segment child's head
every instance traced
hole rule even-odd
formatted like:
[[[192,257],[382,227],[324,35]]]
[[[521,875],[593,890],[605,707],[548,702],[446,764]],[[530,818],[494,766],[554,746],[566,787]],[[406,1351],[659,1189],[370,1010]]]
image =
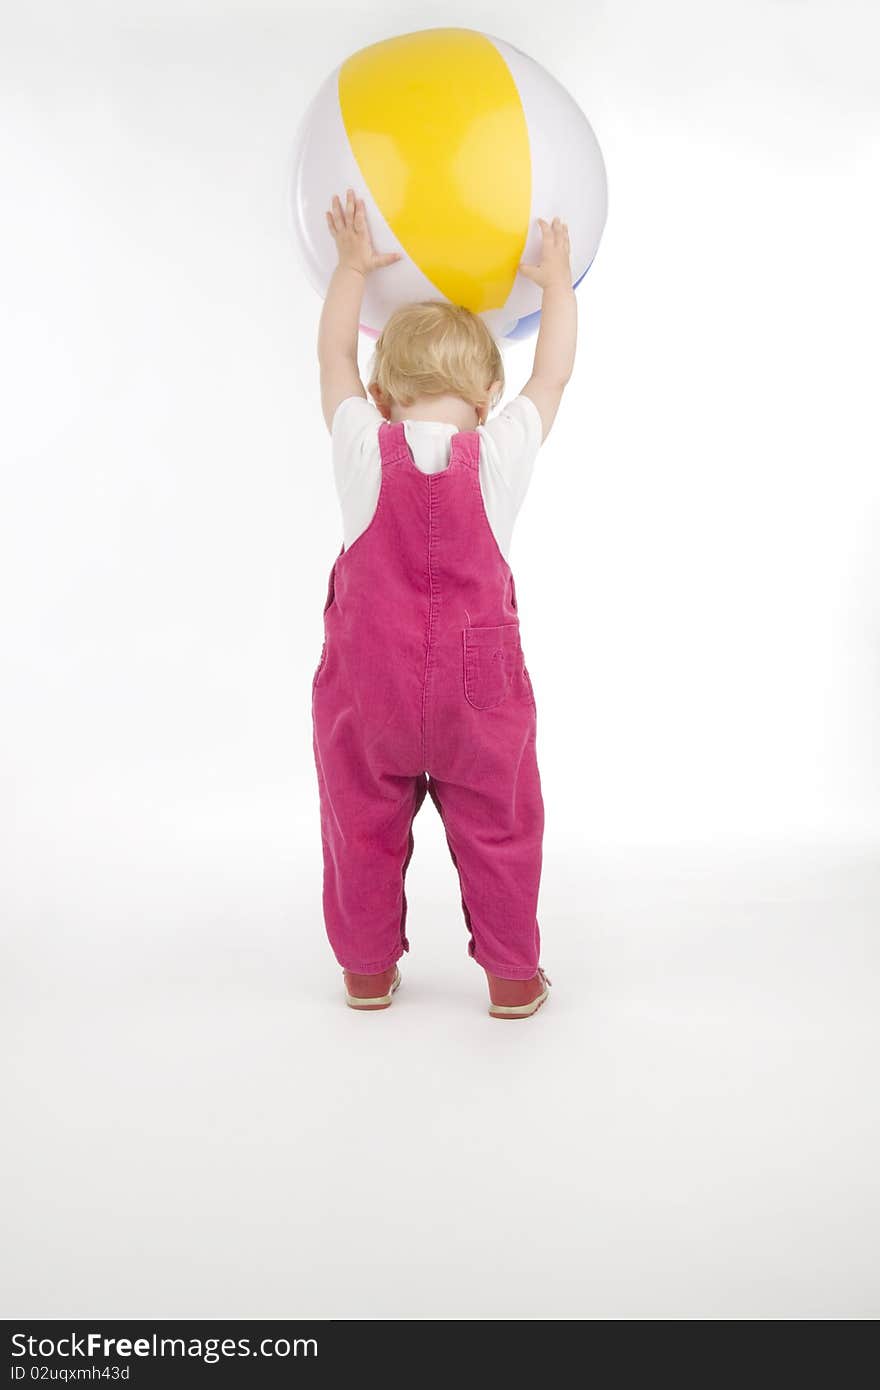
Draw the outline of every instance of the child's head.
[[[479,419],[484,421],[490,409],[500,400],[504,385],[504,371],[500,350],[483,320],[467,309],[441,300],[430,300],[404,305],[391,315],[377,340],[371,366],[369,391],[384,413],[394,403],[405,408],[423,397],[456,396],[473,406]]]

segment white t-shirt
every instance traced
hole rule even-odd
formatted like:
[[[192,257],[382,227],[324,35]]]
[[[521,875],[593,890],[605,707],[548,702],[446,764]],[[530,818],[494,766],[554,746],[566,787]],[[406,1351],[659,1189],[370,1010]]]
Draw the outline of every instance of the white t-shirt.
[[[531,399],[522,395],[513,398],[495,417],[476,429],[480,437],[479,480],[489,523],[504,557],[508,563],[514,523],[527,491],[543,435],[541,416]],[[331,436],[334,476],[343,516],[343,536],[346,549],[364,531],[374,515],[380,490],[381,464],[378,433],[383,417],[372,401],[359,396],[344,398],[333,415]],[[449,463],[453,423],[404,419],[404,431],[417,467],[426,474],[442,471]]]

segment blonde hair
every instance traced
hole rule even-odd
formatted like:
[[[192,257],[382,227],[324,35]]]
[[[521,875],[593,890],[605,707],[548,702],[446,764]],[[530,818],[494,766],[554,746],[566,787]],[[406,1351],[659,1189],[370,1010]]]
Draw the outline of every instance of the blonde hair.
[[[504,372],[501,352],[484,321],[466,308],[440,300],[428,300],[400,306],[388,319],[376,343],[370,371],[370,385],[376,383],[388,397],[405,407],[420,397],[450,394],[462,398],[475,407],[484,402],[490,410],[500,399],[503,392]],[[488,401],[489,389],[496,380],[502,385]]]

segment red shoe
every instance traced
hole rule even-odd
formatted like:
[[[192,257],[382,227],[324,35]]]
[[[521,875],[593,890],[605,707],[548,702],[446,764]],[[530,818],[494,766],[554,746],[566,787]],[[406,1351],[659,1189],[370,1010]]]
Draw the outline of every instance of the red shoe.
[[[528,980],[510,980],[495,976],[486,971],[491,1001],[489,1011],[492,1017],[504,1019],[519,1019],[529,1017],[535,1013],[548,998],[551,982],[540,967],[535,976]]]
[[[349,1007],[364,1011],[382,1010],[390,1007],[393,995],[401,983],[399,968],[395,965],[377,974],[358,974],[344,970],[346,1002]]]

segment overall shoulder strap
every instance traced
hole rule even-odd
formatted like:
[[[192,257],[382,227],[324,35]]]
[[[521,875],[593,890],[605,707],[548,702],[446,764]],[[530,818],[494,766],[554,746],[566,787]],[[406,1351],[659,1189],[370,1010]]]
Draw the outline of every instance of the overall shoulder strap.
[[[381,461],[383,467],[396,461],[406,455],[408,447],[405,436],[403,421],[389,422],[383,420],[379,427],[378,433]]]
[[[462,462],[475,471],[479,470],[480,442],[480,436],[476,430],[457,432],[453,437],[453,445],[458,451],[458,455]]]

